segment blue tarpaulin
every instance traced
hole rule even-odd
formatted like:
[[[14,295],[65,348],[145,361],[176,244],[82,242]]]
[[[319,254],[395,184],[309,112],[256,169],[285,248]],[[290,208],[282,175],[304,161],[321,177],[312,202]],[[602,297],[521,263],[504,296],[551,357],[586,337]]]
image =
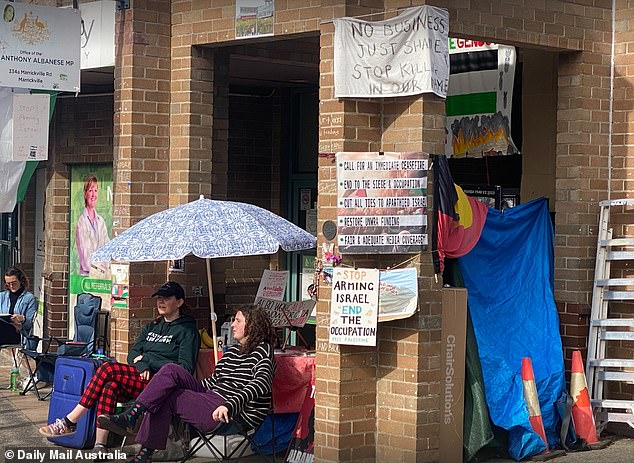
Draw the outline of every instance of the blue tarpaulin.
[[[539,453],[546,448],[541,439],[531,428],[528,412],[523,396],[521,365],[523,357],[531,357],[546,435],[551,447],[559,442],[557,427],[559,418],[555,406],[565,388],[564,364],[558,317],[553,296],[553,231],[546,200],[542,198],[504,211],[489,209],[486,222],[479,241],[469,254],[458,259],[468,293],[468,302],[477,341],[485,385],[487,403],[493,424],[509,431],[509,453],[516,461]]]

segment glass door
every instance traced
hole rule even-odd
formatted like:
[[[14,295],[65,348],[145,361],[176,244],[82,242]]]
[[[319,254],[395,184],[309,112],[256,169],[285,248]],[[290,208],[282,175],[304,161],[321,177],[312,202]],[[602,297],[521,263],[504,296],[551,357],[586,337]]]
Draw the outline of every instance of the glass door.
[[[7,268],[14,264],[17,251],[16,241],[17,233],[17,208],[11,213],[4,213],[0,214],[0,269],[3,275],[6,272]]]

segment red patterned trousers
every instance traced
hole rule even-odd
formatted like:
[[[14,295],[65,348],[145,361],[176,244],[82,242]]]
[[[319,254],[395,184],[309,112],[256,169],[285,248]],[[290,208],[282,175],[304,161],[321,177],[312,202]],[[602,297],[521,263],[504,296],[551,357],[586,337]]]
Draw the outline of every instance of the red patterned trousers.
[[[97,407],[97,416],[104,414],[115,414],[117,402],[126,402],[136,399],[143,390],[148,381],[144,380],[136,367],[115,362],[106,362],[100,366],[86,388],[79,402],[79,404],[87,408]]]

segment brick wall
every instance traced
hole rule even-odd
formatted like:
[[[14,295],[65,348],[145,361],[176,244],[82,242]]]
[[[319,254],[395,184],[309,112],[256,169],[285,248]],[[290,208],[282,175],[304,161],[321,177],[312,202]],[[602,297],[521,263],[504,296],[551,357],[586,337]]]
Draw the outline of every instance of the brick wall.
[[[557,156],[557,225],[556,295],[565,325],[564,342],[567,350],[576,346],[585,339],[579,316],[589,301],[588,282],[592,280],[593,225],[597,221],[596,202],[606,195],[605,148],[605,124],[585,123],[591,118],[605,122],[607,106],[605,74],[607,62],[605,56],[609,29],[609,3],[598,1],[591,4],[559,1],[499,3],[485,1],[441,2],[435,5],[449,7],[452,35],[490,40],[533,47],[547,47],[556,52],[568,50],[578,53],[561,56],[560,63]],[[381,348],[376,351],[323,345],[318,351],[316,430],[316,458],[321,461],[373,461],[390,447],[401,449],[395,461],[432,460],[436,455],[437,386],[439,305],[434,296],[415,319],[381,329]],[[341,16],[374,13],[386,8],[391,16],[403,2],[390,0],[370,2],[342,1],[316,7],[313,2],[301,1],[276,5],[275,33],[282,34],[320,29],[321,54],[320,69],[320,153],[333,153],[337,151],[418,150],[442,153],[443,130],[442,103],[427,97],[386,102],[368,101],[337,101],[332,98],[332,24],[319,22]],[[353,372],[365,362],[360,371],[390,369],[401,357],[389,353],[405,351],[409,341],[417,347],[408,368],[394,370],[397,377],[427,400],[423,411],[400,414],[402,426],[393,434],[383,434],[383,423],[395,422],[391,407],[380,408],[380,395],[374,403],[366,396],[354,405],[352,399],[358,386],[391,396],[395,387],[390,377],[382,383],[371,377],[351,379]],[[173,7],[174,33],[180,40],[203,44],[232,40],[234,36],[232,7],[195,8],[188,2],[175,2]],[[331,157],[321,157],[319,164],[319,230],[325,220],[334,218],[335,173]],[[421,289],[427,294],[432,287],[430,262],[428,254],[421,256]],[[328,337],[323,324],[328,317],[328,303],[320,302],[318,308],[318,345]],[[320,300],[328,301],[328,288],[320,288]],[[369,261],[366,265],[380,266],[389,264],[378,259]],[[578,159],[589,169],[572,168]],[[416,429],[405,428],[414,417]],[[404,385],[403,395],[413,392]],[[384,127],[378,121],[384,116]],[[405,380],[405,372],[413,374]]]
[[[66,336],[68,320],[68,284],[70,233],[69,229],[70,217],[70,164],[112,163],[113,137],[113,95],[78,97],[79,98],[57,97],[50,140],[53,147],[46,165],[46,177],[47,181],[45,209],[46,224],[45,231],[46,240],[44,274],[45,280],[47,325],[52,336]]]
[[[113,233],[121,232],[141,219],[172,205],[170,183],[180,166],[170,169],[175,162],[170,155],[170,74],[171,70],[170,53],[170,2],[166,0],[134,2],[135,7],[116,14],[115,37],[116,60],[115,71],[114,143],[114,175],[115,188],[113,220],[117,225],[113,227]],[[134,263],[130,265],[129,309],[113,309],[111,321],[112,350],[120,361],[125,361],[129,343],[133,341],[142,326],[154,317],[154,302],[150,297],[155,287],[165,281],[167,270],[166,262]],[[178,189],[176,180],[173,187]]]
[[[117,232],[158,210],[194,199],[200,194],[223,198],[230,192],[229,133],[228,59],[219,48],[210,49],[200,46],[234,40],[234,2],[135,1],[131,9],[117,14],[114,124],[115,220],[120,223]],[[617,47],[613,150],[608,152],[611,2],[607,0],[494,2],[484,0],[440,1],[433,4],[449,8],[451,35],[546,49],[560,54],[558,68],[555,295],[560,313],[567,360],[571,349],[585,346],[598,217],[598,201],[607,197],[609,178],[613,197],[633,193],[628,171],[634,164],[628,143],[632,97],[629,88],[629,5],[618,2]],[[328,345],[329,287],[320,287],[318,310],[317,361],[316,461],[434,461],[437,457],[440,302],[432,276],[430,253],[423,253],[418,259],[420,293],[426,295],[417,315],[407,320],[380,325],[378,349]],[[382,101],[340,101],[333,98],[332,18],[388,11],[387,18],[398,8],[427,2],[394,0],[339,0],[335,1],[299,0],[292,2],[276,2],[275,35],[320,32],[320,152],[384,150],[442,152],[444,117],[443,103],[431,95]],[[52,223],[47,229],[46,269],[49,312],[54,334],[60,334],[65,325],[68,236],[68,162],[93,162],[90,153],[72,140],[91,138],[81,127],[69,127],[75,131],[71,141],[60,127],[54,158],[49,162],[46,212]],[[167,275],[165,263],[132,264],[130,311],[116,315],[116,351],[126,351],[128,340],[152,314],[151,289]],[[336,218],[335,168],[331,156],[319,158],[318,231],[325,221]],[[201,262],[187,259],[188,271],[176,278],[186,284],[200,284],[205,270]],[[402,256],[378,257],[366,256],[357,258],[354,264],[385,268],[402,260]],[[223,263],[213,264],[222,279],[215,279],[214,288],[238,301],[240,290],[225,286]],[[278,182],[270,172],[271,196],[283,196],[273,188]],[[107,151],[95,155],[108,162]],[[68,123],[59,115],[57,124]],[[204,306],[204,298],[193,303]],[[281,210],[283,204],[270,204]]]
[[[632,78],[634,74],[631,68],[632,32],[634,28],[631,12],[631,5],[627,2],[617,2],[615,34],[615,64],[614,81],[613,144],[609,165],[611,169],[610,186],[612,199],[627,197],[634,197],[634,181],[632,174],[634,167],[634,151],[629,140],[632,132],[632,112],[634,108],[634,98],[632,94]],[[614,237],[634,237],[634,213],[633,209],[615,208],[611,213],[611,223],[614,228]],[[611,342],[608,355],[618,358],[634,358],[634,347],[631,342]],[[634,302],[614,302],[609,303],[609,311],[612,316],[630,318],[634,317]],[[634,385],[626,383],[608,384],[611,397],[629,400],[634,392]],[[633,273],[632,264],[615,262],[612,266],[612,277],[631,277]],[[607,80],[608,76],[602,78]],[[609,122],[604,120],[603,124]]]

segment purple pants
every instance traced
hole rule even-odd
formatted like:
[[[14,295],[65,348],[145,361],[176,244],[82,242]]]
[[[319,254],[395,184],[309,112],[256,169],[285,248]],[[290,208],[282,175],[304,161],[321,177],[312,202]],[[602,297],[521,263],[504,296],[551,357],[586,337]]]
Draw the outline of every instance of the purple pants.
[[[219,423],[212,419],[212,412],[218,407],[225,404],[225,400],[216,392],[205,389],[189,372],[179,365],[175,364],[167,364],[160,369],[147,385],[135,401],[144,405],[147,409],[136,440],[144,446],[153,449],[165,449],[169,428],[173,416],[178,416],[181,420],[191,424],[203,433],[213,430]]]

